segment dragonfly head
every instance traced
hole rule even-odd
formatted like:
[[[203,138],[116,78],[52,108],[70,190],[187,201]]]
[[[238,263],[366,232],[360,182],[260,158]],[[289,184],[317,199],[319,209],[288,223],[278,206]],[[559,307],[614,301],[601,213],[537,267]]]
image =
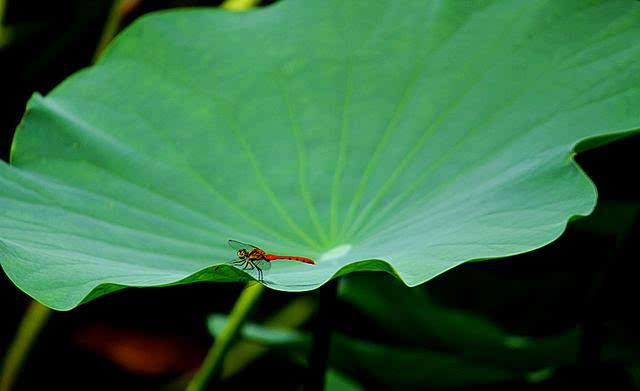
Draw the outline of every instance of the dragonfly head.
[[[237,254],[238,258],[243,259],[247,258],[248,256],[248,254],[246,250],[245,249],[241,249],[237,251]]]

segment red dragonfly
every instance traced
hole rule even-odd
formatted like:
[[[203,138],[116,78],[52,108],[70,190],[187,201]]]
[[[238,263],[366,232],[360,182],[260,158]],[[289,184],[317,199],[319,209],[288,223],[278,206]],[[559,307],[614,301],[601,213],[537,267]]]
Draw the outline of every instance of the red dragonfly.
[[[238,252],[236,254],[237,258],[231,261],[232,264],[241,268],[244,270],[256,270],[258,275],[258,281],[263,283],[263,270],[269,270],[271,266],[270,262],[274,260],[282,259],[298,261],[309,264],[316,264],[313,260],[308,258],[296,256],[270,254],[255,246],[237,241],[229,239],[228,244]]]

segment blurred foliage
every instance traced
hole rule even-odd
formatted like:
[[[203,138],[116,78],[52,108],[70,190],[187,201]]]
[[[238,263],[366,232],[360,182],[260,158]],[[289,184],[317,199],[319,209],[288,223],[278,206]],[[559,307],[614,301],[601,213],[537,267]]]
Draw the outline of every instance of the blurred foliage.
[[[485,365],[467,363],[449,354],[420,349],[379,344],[335,333],[332,338],[332,344],[330,352],[330,364],[333,368],[345,373],[354,378],[369,382],[375,382],[378,386],[410,388],[440,387],[459,387],[469,384],[480,384],[508,380],[516,376],[502,370]],[[265,328],[254,323],[243,326],[242,337],[255,341],[277,349],[304,365],[304,358],[308,356],[311,342],[310,335],[298,332]],[[210,318],[209,327],[213,334],[217,335],[226,323],[226,316],[217,315]]]
[[[349,324],[354,336],[348,336],[339,331],[333,337],[330,360],[331,367],[374,387],[413,389],[432,388],[440,389],[461,388],[471,385],[527,383],[532,384],[548,382],[558,368],[578,367],[582,333],[579,325],[550,336],[529,336],[509,334],[496,323],[477,313],[443,306],[428,296],[428,291],[424,287],[408,288],[391,276],[364,273],[348,276],[342,280],[339,297],[365,315],[357,324]],[[267,327],[252,323],[244,326],[241,335],[245,340],[271,348],[276,352],[292,359],[304,368],[310,345],[310,334],[290,329]],[[612,332],[607,338],[602,356],[604,365],[616,364],[633,365],[638,359],[638,343],[620,339],[615,333],[623,331],[618,325],[612,324],[607,326]],[[226,323],[226,315],[214,315],[209,318],[209,330],[216,336]],[[362,329],[364,334],[371,334],[371,327],[384,330],[375,337],[380,341],[363,340],[357,331]],[[505,303],[493,303],[499,306]]]
[[[597,205],[594,211],[588,218],[576,220],[573,226],[577,230],[589,232],[604,236],[615,236],[629,231],[634,223],[638,218],[640,214],[640,203],[632,201],[623,201],[601,200]]]

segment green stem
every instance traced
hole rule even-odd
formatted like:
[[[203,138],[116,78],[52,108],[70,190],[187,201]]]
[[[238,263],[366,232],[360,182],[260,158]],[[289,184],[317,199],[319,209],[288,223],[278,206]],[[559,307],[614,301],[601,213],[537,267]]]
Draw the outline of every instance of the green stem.
[[[337,302],[338,280],[334,278],[319,289],[320,297],[318,311],[314,322],[315,326],[309,359],[309,364],[303,390],[307,391],[322,391],[325,387],[325,381],[329,357],[331,338],[335,321],[334,314]]]
[[[2,25],[4,21],[4,17],[6,8],[6,0],[0,0],[0,25]]]
[[[241,294],[233,308],[224,329],[207,354],[201,367],[197,372],[187,387],[186,391],[200,391],[205,390],[208,384],[220,374],[225,355],[230,348],[241,327],[259,298],[265,287],[260,284],[253,284],[246,287]]]
[[[123,18],[127,13],[127,11],[133,9],[139,1],[137,0],[114,0],[110,11],[106,21],[99,41],[94,52],[92,63],[96,63],[99,57],[107,46],[112,40],[119,30]]]
[[[295,329],[304,323],[315,313],[317,306],[317,302],[309,297],[303,296],[293,300],[275,314],[266,319],[263,323],[265,327],[280,329]],[[222,379],[228,378],[239,372],[268,351],[269,348],[261,344],[246,340],[237,342],[230,351],[226,354],[221,374]]]
[[[261,0],[225,0],[219,7],[230,10],[240,10],[247,9],[255,7],[259,4]]]
[[[6,9],[6,0],[0,0],[0,47],[4,46],[5,42],[9,40],[8,39],[9,33],[7,28],[5,28],[4,23],[4,17]]]
[[[18,328],[17,333],[8,350],[0,374],[0,391],[7,391],[11,390],[13,384],[34,342],[46,323],[48,318],[52,312],[50,309],[33,300],[28,307],[26,312]]]

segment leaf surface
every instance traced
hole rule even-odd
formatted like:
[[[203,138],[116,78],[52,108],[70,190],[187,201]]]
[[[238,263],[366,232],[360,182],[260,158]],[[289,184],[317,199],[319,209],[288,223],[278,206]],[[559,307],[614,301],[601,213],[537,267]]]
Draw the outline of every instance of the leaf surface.
[[[264,276],[265,285],[283,291],[313,290],[335,276],[359,270],[386,270],[413,287],[467,260],[507,256],[540,247],[559,237],[570,217],[590,213],[596,201],[596,188],[571,159],[574,148],[586,149],[638,130],[637,103],[640,99],[640,3],[622,0],[539,2],[505,0],[469,2],[447,1],[283,1],[264,9],[240,13],[211,9],[169,11],[143,17],[119,36],[97,65],[74,75],[45,97],[35,95],[30,101],[12,146],[12,165],[0,164],[0,261],[9,278],[25,292],[52,308],[65,309],[125,286],[153,286],[200,281],[238,281],[247,275],[225,263],[235,256],[226,243],[229,238],[251,243],[269,252],[314,258],[317,266],[278,260]]]

